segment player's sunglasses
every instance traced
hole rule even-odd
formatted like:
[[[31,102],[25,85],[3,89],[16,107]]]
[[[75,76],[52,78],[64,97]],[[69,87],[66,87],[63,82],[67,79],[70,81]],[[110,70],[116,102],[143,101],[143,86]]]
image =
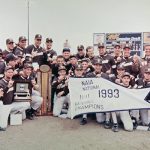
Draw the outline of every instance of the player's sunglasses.
[[[10,45],[14,43],[15,42],[9,42],[11,43],[7,43]]]
[[[37,41],[41,41],[41,39],[36,39]]]

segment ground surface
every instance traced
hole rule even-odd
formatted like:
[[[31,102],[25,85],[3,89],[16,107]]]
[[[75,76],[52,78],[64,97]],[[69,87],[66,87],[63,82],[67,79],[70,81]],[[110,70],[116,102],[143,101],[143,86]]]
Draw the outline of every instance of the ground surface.
[[[73,120],[56,118],[47,116],[49,117],[39,117],[32,121],[28,120],[24,121],[22,126],[9,126],[5,132],[0,132],[0,150],[130,150],[150,150],[150,132],[146,131],[139,131],[129,132],[121,130],[117,133],[112,132],[111,130],[107,130],[102,127],[102,125],[97,124],[94,120],[90,120],[87,125],[83,126],[79,125],[79,119]]]

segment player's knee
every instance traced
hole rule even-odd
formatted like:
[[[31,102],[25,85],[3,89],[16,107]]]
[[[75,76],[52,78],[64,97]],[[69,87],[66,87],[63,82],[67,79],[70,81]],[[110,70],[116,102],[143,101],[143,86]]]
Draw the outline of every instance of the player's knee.
[[[124,128],[125,130],[130,132],[133,131],[133,124],[127,124],[123,126],[125,127]]]
[[[53,110],[53,116],[58,117],[60,114],[60,112],[56,110]]]

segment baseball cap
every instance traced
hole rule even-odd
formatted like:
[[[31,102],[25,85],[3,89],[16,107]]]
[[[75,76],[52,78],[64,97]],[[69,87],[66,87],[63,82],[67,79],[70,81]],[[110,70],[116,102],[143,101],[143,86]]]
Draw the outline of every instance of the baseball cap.
[[[127,49],[125,48],[131,49],[131,46],[128,44],[126,44],[123,49]]]
[[[13,61],[17,59],[17,57],[12,53],[10,53],[6,55],[5,61],[8,63],[9,61]]]
[[[145,42],[144,47],[149,46],[150,46],[150,43],[146,43]]]
[[[52,43],[53,42],[52,38],[46,38],[46,43],[50,43],[48,42]]]
[[[130,73],[126,72],[122,75],[122,78],[126,76],[130,77]]]
[[[104,48],[105,47],[104,43],[98,43],[98,48]]]
[[[23,67],[25,69],[29,68],[33,69],[33,67],[31,63],[25,63]]]
[[[70,49],[69,48],[65,48],[64,47],[63,52],[70,52]]]
[[[83,50],[84,48],[84,46],[82,45],[78,45],[77,48],[77,50]]]
[[[81,60],[81,64],[83,62],[87,62],[87,63],[91,60],[87,58],[84,58]]]
[[[96,59],[93,63],[95,65],[100,64],[98,65],[102,65],[102,61],[100,59]]]
[[[13,43],[14,43],[13,39],[9,38],[7,39],[6,40],[6,44]]]
[[[60,67],[59,65],[58,71],[65,70],[66,72],[66,67],[61,65]]]
[[[114,48],[118,48],[117,47],[121,48],[120,44],[119,43],[115,43],[117,44],[114,44]]]
[[[35,37],[35,39],[42,39],[42,35],[38,34],[36,34]]]
[[[22,58],[24,58],[24,56],[20,54],[18,54],[17,57]]]
[[[72,58],[76,58],[76,55],[72,55],[71,54],[70,59]]]
[[[118,65],[117,68],[117,70],[125,70],[124,66],[122,65]]]
[[[75,65],[75,70],[83,70],[83,68],[82,64],[79,64]]]
[[[27,40],[25,36],[20,36],[19,38],[19,42],[22,41],[26,41]]]

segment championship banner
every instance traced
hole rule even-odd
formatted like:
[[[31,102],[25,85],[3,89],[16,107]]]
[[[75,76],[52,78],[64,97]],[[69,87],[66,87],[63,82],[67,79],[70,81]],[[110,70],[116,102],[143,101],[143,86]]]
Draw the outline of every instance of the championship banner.
[[[150,90],[150,88],[140,89],[129,89],[113,83],[105,79],[101,78],[70,78],[69,81],[70,98],[71,104],[71,117],[72,119],[76,116],[80,114],[89,113],[100,112],[104,112],[119,111],[124,110],[139,109],[143,109],[150,108],[150,104],[148,100],[144,100],[145,98],[148,94]]]

